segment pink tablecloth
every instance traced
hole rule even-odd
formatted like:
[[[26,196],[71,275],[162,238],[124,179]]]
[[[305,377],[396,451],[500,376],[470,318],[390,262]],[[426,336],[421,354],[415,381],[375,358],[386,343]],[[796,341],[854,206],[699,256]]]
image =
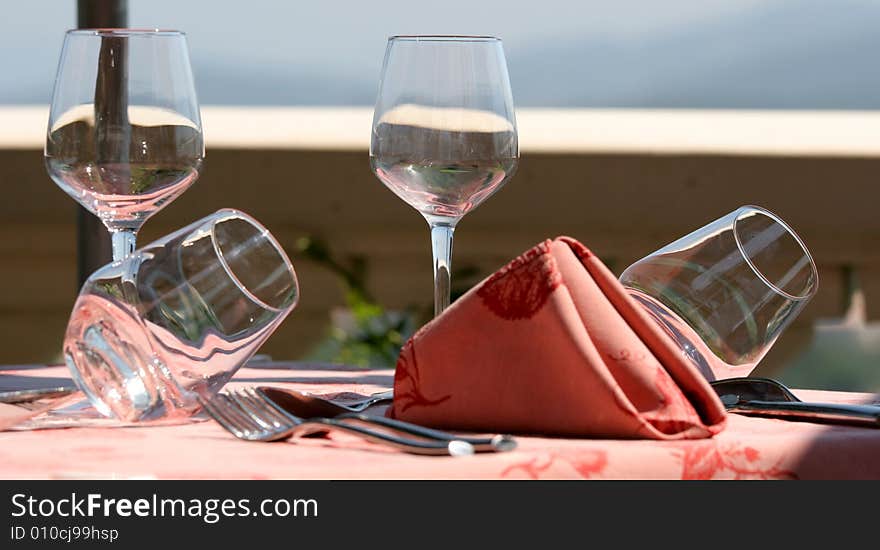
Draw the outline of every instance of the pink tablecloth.
[[[292,479],[462,479],[706,479],[739,478],[776,479],[880,479],[880,429],[835,426],[730,415],[727,428],[712,439],[677,441],[578,439],[518,437],[519,447],[515,452],[464,457],[422,457],[393,451],[341,435],[327,439],[304,439],[270,444],[239,441],[211,421],[161,427],[83,428],[0,432],[0,478],[49,479],[104,478],[241,479],[287,478]],[[284,385],[317,394],[345,392],[368,394],[392,387],[392,370],[367,370],[299,363],[268,363],[241,369],[231,383]],[[0,390],[68,381],[65,368],[10,367],[0,370]],[[865,403],[878,401],[878,396],[854,393],[798,391],[799,397],[812,400]]]

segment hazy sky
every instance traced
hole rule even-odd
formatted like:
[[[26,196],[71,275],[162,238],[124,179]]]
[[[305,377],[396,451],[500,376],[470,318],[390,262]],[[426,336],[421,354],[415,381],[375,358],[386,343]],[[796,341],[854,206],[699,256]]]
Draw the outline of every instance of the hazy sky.
[[[387,36],[395,34],[491,34],[503,38],[516,94],[519,88],[529,103],[541,103],[543,86],[549,103],[602,103],[604,97],[630,97],[624,103],[650,102],[653,83],[663,90],[665,76],[650,59],[655,43],[665,46],[664,59],[687,58],[701,48],[686,40],[676,43],[674,37],[713,27],[729,35],[718,54],[731,59],[730,49],[747,64],[762,57],[747,32],[756,25],[748,20],[749,14],[775,9],[776,20],[787,21],[778,10],[804,11],[800,8],[831,11],[847,5],[880,6],[877,0],[619,0],[448,0],[428,2],[409,0],[332,1],[228,0],[129,0],[129,26],[175,28],[187,32],[202,103],[333,103],[336,99],[369,105],[377,83]],[[0,36],[0,102],[41,103],[48,101],[64,30],[75,26],[75,0],[31,0],[27,2],[5,2],[7,24]],[[568,71],[558,71],[548,83],[540,82],[540,67],[558,62],[574,66],[582,54],[576,46],[603,53],[593,43],[622,49],[638,43],[643,48],[608,60],[608,72],[624,73],[621,63],[637,64],[642,57],[655,67],[632,67],[630,88],[619,82],[603,96],[554,95],[553,87],[584,85],[578,78],[566,81]],[[725,22],[742,21],[743,28],[733,26],[726,32]],[[590,66],[603,73],[601,58]],[[785,32],[772,43],[778,46]],[[541,52],[557,52],[543,58]],[[355,91],[345,96],[346,86]],[[764,35],[778,34],[773,28]],[[817,12],[820,25],[824,14]],[[815,34],[829,34],[821,28]],[[875,52],[865,52],[873,60]]]

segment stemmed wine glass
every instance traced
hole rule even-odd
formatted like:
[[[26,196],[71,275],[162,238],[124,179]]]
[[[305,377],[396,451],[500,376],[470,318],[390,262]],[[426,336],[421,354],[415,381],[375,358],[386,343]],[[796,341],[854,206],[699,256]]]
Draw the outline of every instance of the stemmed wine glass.
[[[79,29],[66,32],[55,83],[46,139],[45,158],[48,173],[58,186],[99,218],[112,234],[113,261],[122,260],[134,251],[137,231],[148,218],[181,194],[197,179],[204,156],[202,128],[185,35],[181,32],[155,29]]]
[[[519,148],[513,101],[502,43],[499,38],[479,36],[393,36],[388,41],[372,128],[370,155],[373,172],[388,188],[423,215],[431,228],[434,268],[434,293],[435,317],[450,304],[450,270],[453,232],[460,219],[499,189],[513,174],[518,164]]]

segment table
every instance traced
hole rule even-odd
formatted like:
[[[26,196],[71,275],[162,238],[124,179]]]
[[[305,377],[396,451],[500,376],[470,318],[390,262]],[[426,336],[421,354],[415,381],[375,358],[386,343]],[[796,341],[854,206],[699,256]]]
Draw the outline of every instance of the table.
[[[428,457],[400,453],[341,434],[327,439],[306,439],[268,444],[237,440],[211,420],[171,426],[98,428],[94,427],[0,432],[0,478],[7,479],[387,479],[874,479],[880,478],[880,429],[827,425],[731,415],[726,429],[712,439],[681,441],[574,439],[518,436],[519,448],[513,452],[456,457]],[[297,362],[252,363],[239,371],[229,384],[234,386],[260,384],[282,385],[321,395],[348,392],[366,395],[392,387],[393,371]],[[0,390],[70,381],[65,367],[25,366],[0,369]],[[880,402],[880,395],[799,390],[795,392],[803,399],[855,403]]]

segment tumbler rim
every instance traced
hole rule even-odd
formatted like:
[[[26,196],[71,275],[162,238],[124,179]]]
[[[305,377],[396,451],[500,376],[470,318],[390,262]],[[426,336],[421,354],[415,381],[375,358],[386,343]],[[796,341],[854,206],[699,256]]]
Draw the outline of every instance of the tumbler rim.
[[[811,299],[816,293],[818,289],[818,270],[814,260],[805,243],[793,228],[780,217],[771,211],[763,207],[755,205],[746,205],[738,208],[735,212],[732,229],[737,248],[749,267],[771,290],[792,301],[805,301]],[[756,212],[766,216],[785,229],[788,234],[792,236],[809,262],[809,267],[813,275],[813,279],[806,292],[800,295],[792,294],[780,288],[766,277],[762,271],[756,266],[745,250],[736,226],[744,214],[749,212]]]
[[[220,216],[212,221],[210,229],[211,242],[218,260],[226,273],[239,290],[249,299],[261,307],[272,312],[281,312],[291,309],[297,305],[299,298],[299,281],[291,261],[281,245],[265,226],[249,215],[238,209],[220,209],[216,214]],[[229,265],[219,245],[215,232],[218,223],[222,221],[236,218],[245,221],[251,225],[269,242],[286,266],[291,276],[294,295],[291,303],[280,307],[273,306],[258,297],[242,282]]]

